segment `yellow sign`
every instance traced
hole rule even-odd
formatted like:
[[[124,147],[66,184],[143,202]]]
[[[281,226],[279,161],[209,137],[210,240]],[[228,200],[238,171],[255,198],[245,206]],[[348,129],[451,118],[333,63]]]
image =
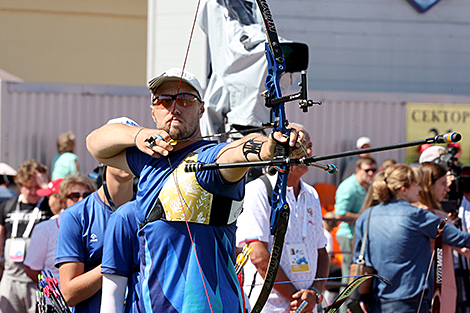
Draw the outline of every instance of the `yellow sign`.
[[[461,163],[466,164],[470,164],[470,105],[439,104],[419,103],[407,103],[407,119],[406,140],[409,141],[422,139],[454,131],[459,132],[462,136],[460,143],[462,150],[462,155],[460,159]],[[417,147],[411,147],[406,149],[406,163],[414,162],[418,160],[418,156]],[[446,147],[448,145],[444,144],[442,146]]]

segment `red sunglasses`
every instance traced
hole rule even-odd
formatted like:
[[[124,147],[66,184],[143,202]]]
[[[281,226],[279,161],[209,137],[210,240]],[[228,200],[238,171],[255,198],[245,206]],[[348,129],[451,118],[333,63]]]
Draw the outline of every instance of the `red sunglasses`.
[[[202,101],[195,95],[190,93],[182,93],[174,95],[164,95],[156,96],[152,99],[153,101],[153,105],[158,109],[169,109],[172,105],[175,100],[179,106],[184,107],[189,106],[193,106],[197,104]]]

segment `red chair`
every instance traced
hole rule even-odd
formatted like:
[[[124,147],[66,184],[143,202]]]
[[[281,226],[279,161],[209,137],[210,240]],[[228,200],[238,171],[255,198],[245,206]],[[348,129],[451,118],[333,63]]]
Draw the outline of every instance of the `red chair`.
[[[319,183],[314,186],[319,195],[322,212],[322,217],[328,212],[334,212],[335,198],[337,188],[335,185],[327,183]],[[333,261],[334,263],[341,267],[342,261],[342,257],[341,250],[339,244],[336,239],[336,233],[339,227],[335,227],[330,233],[333,238],[333,252],[337,252],[334,254]]]
[[[335,185],[327,183],[319,183],[315,185],[314,186],[319,195],[322,211],[322,216],[327,212],[335,211],[334,210],[335,200],[335,196],[337,187]]]

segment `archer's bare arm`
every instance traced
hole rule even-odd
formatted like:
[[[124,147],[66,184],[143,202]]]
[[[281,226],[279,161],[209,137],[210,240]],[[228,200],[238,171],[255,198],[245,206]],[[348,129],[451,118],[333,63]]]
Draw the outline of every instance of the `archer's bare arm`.
[[[297,154],[298,150],[302,150],[301,143],[305,136],[303,132],[291,132],[290,137],[286,137],[280,132],[274,132],[267,138],[258,134],[252,134],[248,135],[242,139],[233,142],[224,147],[219,153],[217,159],[217,163],[221,164],[228,163],[237,163],[273,160],[275,149],[278,143],[284,143],[288,142],[291,149],[291,154]],[[230,182],[235,182],[241,179],[249,168],[232,168],[230,169],[221,169],[220,172],[224,179]],[[259,153],[254,152],[248,153],[246,143],[251,143],[251,146],[255,145],[253,151],[259,151]]]
[[[132,173],[127,163],[125,149],[135,146],[141,151],[155,157],[166,156],[175,148],[167,143],[172,139],[166,131],[131,126],[120,124],[109,124],[101,127],[91,133],[87,137],[87,147],[90,153],[99,161],[104,164],[121,169],[129,173]],[[283,143],[288,142],[294,154],[301,149],[301,143],[305,135],[301,132],[291,132],[290,137],[286,137],[280,132],[275,132],[267,138],[256,134],[251,134],[240,140],[235,141],[227,145],[219,152],[217,162],[220,163],[238,163],[250,161],[271,160],[274,156],[275,147],[279,142]],[[233,168],[220,170],[221,174],[226,181],[233,182],[239,181],[245,174],[248,168]],[[245,143],[252,139],[256,144],[260,144],[259,149],[259,153],[245,153]],[[149,145],[143,140],[155,136],[156,133],[164,139],[156,139],[154,148],[149,148]],[[189,142],[177,144],[177,149],[189,144]]]
[[[96,159],[102,163],[125,171],[132,174],[132,173],[127,163],[125,150],[130,147],[137,146],[139,150],[150,155],[158,158],[162,155],[168,155],[169,151],[173,151],[173,146],[169,145],[165,141],[157,139],[158,143],[152,150],[144,140],[157,134],[161,135],[164,139],[169,141],[171,138],[165,131],[153,129],[125,125],[125,124],[114,123],[105,125],[95,130],[88,135],[86,140],[88,150]]]
[[[75,306],[79,303],[89,298],[101,289],[102,283],[101,264],[89,272],[84,272],[84,263],[76,262],[69,263],[65,263],[61,264],[59,269],[60,273],[61,289],[67,304],[71,307]]]

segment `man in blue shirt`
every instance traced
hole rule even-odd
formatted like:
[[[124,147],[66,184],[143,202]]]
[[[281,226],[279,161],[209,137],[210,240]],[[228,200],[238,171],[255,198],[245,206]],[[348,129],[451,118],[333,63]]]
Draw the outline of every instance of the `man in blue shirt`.
[[[94,131],[87,137],[87,146],[91,154],[101,162],[121,169],[140,177],[136,199],[137,205],[135,214],[139,223],[140,259],[140,286],[142,294],[139,309],[143,312],[243,312],[241,294],[234,270],[235,256],[235,221],[240,209],[235,203],[244,196],[244,178],[247,168],[235,168],[189,173],[184,172],[184,165],[195,162],[212,163],[235,163],[273,159],[277,142],[288,142],[293,149],[301,149],[299,141],[303,140],[303,133],[292,132],[290,138],[286,138],[278,131],[267,138],[253,133],[241,140],[218,145],[201,139],[199,121],[205,110],[200,83],[193,74],[177,69],[170,69],[149,82],[152,99],[151,112],[157,129],[139,128],[116,124],[108,125]],[[107,299],[108,303],[113,303],[115,299]]]

